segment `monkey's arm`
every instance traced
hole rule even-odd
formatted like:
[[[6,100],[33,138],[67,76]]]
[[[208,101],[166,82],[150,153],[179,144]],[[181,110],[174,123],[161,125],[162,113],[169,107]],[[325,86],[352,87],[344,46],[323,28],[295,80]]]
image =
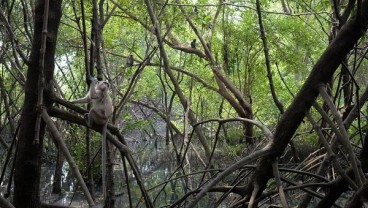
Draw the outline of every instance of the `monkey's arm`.
[[[91,80],[90,88],[85,97],[78,99],[70,101],[73,103],[87,103],[91,102],[91,101],[95,95],[96,94],[95,91],[95,81],[93,77],[88,78]]]
[[[89,90],[90,99],[94,99],[98,98],[98,95],[95,88],[97,80],[96,81],[93,77],[89,79],[91,79],[90,89]]]
[[[89,103],[91,101],[89,93],[86,93],[88,94],[84,97],[79,99],[73,100],[70,102],[75,103]]]

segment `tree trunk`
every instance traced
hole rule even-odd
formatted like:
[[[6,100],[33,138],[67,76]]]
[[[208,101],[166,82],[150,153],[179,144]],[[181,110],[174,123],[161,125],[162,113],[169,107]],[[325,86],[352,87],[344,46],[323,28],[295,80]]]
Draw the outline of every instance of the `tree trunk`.
[[[112,143],[108,141],[107,144],[107,159],[106,164],[107,162],[107,168],[106,172],[107,176],[106,184],[107,192],[107,198],[105,199],[104,206],[106,208],[114,207],[115,201],[115,194],[114,177],[113,178],[114,170],[114,161],[115,155],[113,149],[114,149]]]
[[[361,3],[360,12],[354,18],[344,25],[331,44],[327,48],[315,65],[308,78],[301,89],[296,96],[292,103],[282,116],[276,127],[274,135],[274,139],[271,143],[271,148],[275,154],[265,157],[260,160],[254,173],[250,181],[254,181],[248,187],[247,193],[252,193],[255,184],[257,184],[259,188],[258,194],[262,193],[268,181],[272,175],[272,162],[276,157],[280,156],[290,141],[292,137],[319,94],[318,89],[320,86],[327,83],[333,75],[335,71],[348,53],[352,49],[359,39],[363,36],[368,24],[368,15],[366,14],[368,10],[368,1],[366,0]]]
[[[57,194],[61,193],[62,175],[62,166],[63,168],[64,157],[62,153],[58,147],[57,151],[57,155],[55,171],[54,176],[53,188],[52,193]]]
[[[27,74],[27,80],[25,88],[25,95],[22,114],[21,115],[21,125],[19,135],[19,148],[15,167],[14,190],[14,205],[19,208],[24,207],[40,207],[39,188],[41,164],[41,158],[43,143],[43,135],[45,127],[43,121],[40,128],[40,134],[39,143],[34,143],[35,131],[35,126],[37,115],[38,80],[40,67],[39,63],[43,23],[44,1],[38,0],[35,7],[35,17],[33,43],[31,52]],[[54,64],[54,57],[56,45],[58,27],[60,22],[61,14],[61,1],[50,0],[49,13],[47,30],[48,30],[46,43],[45,64],[45,86],[50,86],[50,82],[53,78]],[[45,107],[51,106],[50,100],[45,98]]]

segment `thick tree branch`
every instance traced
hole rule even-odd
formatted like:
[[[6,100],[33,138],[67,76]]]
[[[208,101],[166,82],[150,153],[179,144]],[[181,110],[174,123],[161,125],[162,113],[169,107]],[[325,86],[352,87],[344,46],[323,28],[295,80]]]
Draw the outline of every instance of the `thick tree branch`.
[[[281,155],[310,108],[319,94],[318,89],[321,84],[326,84],[331,78],[333,74],[348,53],[363,35],[367,27],[368,0],[362,1],[361,14],[367,14],[365,15],[361,15],[359,14],[354,17],[343,26],[335,38],[327,48],[315,65],[309,76],[299,92],[289,107],[282,116],[276,127],[274,136],[274,140],[270,143],[274,151],[275,155],[269,156],[262,158],[258,164],[258,168],[250,179],[260,184],[261,189],[259,191],[260,194],[265,188],[269,178],[272,177],[271,173],[271,164],[272,158]],[[248,190],[248,194],[254,188],[250,185]]]
[[[47,110],[44,110],[40,113],[42,113],[42,117],[43,119],[46,123],[49,129],[53,136],[51,137],[53,138],[56,145],[63,153],[68,162],[72,172],[77,179],[82,189],[82,190],[86,197],[89,205],[91,207],[95,207],[95,204],[89,191],[85,183],[76,163],[70,153],[66,145],[62,136],[52,120],[46,111]]]

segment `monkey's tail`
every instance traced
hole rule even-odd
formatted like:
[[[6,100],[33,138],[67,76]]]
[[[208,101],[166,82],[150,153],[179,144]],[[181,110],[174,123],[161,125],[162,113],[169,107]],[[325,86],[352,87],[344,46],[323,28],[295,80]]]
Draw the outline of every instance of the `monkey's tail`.
[[[107,144],[106,140],[107,128],[107,123],[103,126],[102,133],[102,147],[101,145],[102,150],[101,155],[102,153],[102,164],[101,162],[102,170],[102,187],[104,200],[106,200],[106,166],[106,162],[107,150],[106,152]]]

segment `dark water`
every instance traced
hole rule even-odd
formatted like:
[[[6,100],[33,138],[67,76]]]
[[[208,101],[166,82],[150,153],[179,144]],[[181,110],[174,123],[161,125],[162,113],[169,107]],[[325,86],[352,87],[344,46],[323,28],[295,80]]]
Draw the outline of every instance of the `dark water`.
[[[175,165],[175,161],[172,161],[174,151],[167,146],[166,146],[163,138],[156,139],[146,139],[137,141],[133,139],[129,139],[129,145],[138,164],[141,169],[142,176],[147,189],[161,182],[166,180]],[[41,188],[41,200],[46,203],[58,205],[78,207],[88,207],[88,204],[80,188],[75,192],[75,185],[76,181],[69,169],[69,166],[65,160],[63,167],[62,182],[62,194],[52,194],[52,186],[55,167],[52,165],[45,165],[42,167]],[[115,207],[127,207],[130,205],[127,204],[128,198],[126,187],[126,182],[123,167],[119,153],[117,151],[114,169],[114,174],[116,198]],[[140,190],[134,178],[134,176],[130,171],[128,180],[129,180],[133,202],[139,203],[141,195]],[[177,198],[172,190],[173,194],[164,193],[158,197],[155,204],[159,204],[163,205],[171,202]],[[101,187],[100,183],[95,185],[96,195],[96,199],[98,207],[103,207],[102,202]],[[144,207],[144,204],[140,203],[139,207]],[[155,193],[154,189],[151,193]],[[132,203],[134,207],[136,204]]]

